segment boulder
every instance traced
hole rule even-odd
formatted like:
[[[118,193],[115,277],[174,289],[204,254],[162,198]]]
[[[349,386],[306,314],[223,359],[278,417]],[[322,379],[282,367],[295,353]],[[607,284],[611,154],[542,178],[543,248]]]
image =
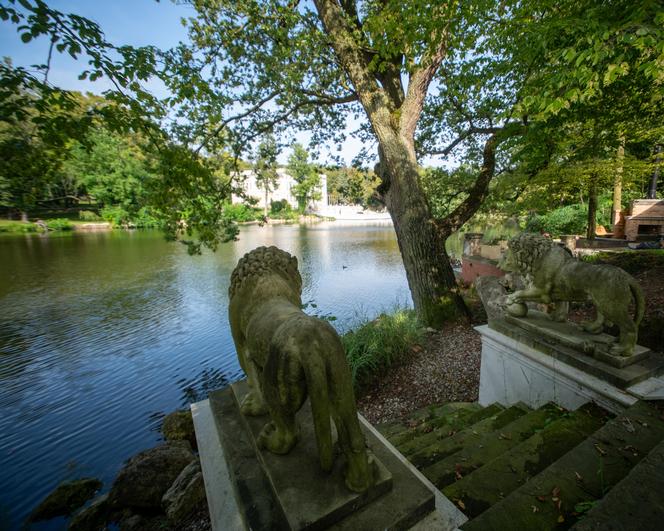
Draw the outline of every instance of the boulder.
[[[109,498],[108,494],[104,494],[94,499],[89,506],[84,508],[73,516],[68,527],[69,531],[102,531],[107,528],[106,524],[110,509]]]
[[[46,520],[58,516],[69,515],[84,504],[88,500],[102,487],[102,482],[94,478],[83,478],[77,480],[61,482],[37,507],[30,516],[30,521]]]
[[[186,517],[199,508],[206,498],[205,489],[200,463],[196,461],[185,467],[165,494],[162,499],[162,506],[167,516],[172,523],[177,523],[182,521]]]
[[[131,458],[120,471],[110,491],[110,499],[113,506],[117,508],[160,509],[162,496],[170,487],[183,469],[195,459],[190,444],[185,441],[173,441],[142,452]]]
[[[196,440],[192,415],[191,410],[178,410],[164,417],[161,431],[167,441],[185,440],[191,444],[192,448],[196,448]]]

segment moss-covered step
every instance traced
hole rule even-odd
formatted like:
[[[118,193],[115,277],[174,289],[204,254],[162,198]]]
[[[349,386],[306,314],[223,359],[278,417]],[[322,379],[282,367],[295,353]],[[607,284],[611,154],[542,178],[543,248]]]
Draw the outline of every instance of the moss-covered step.
[[[443,494],[459,506],[468,517],[474,518],[509,494],[570,450],[603,425],[608,418],[605,411],[592,404],[588,404],[577,410],[564,414],[558,419],[550,423],[523,442],[468,475],[447,486],[442,490]]]
[[[452,483],[457,479],[469,474],[529,438],[548,424],[559,418],[566,411],[554,404],[547,404],[520,417],[502,428],[486,434],[466,445],[459,451],[423,469],[422,473],[435,485],[440,489]]]
[[[593,502],[600,499],[614,486],[664,438],[664,421],[656,407],[640,400],[606,424],[539,474],[484,512],[461,527],[465,531],[520,529],[556,530],[570,528]]]
[[[630,471],[628,475],[615,486],[601,501],[597,502],[579,522],[572,528],[576,531],[593,531],[610,529],[617,530],[655,530],[664,528],[664,506],[664,442],[660,442],[649,454]]]
[[[421,469],[431,465],[444,458],[457,452],[466,446],[478,440],[486,434],[500,429],[514,421],[516,419],[528,413],[529,408],[522,404],[516,404],[490,417],[486,418],[444,439],[440,440],[413,454],[407,456],[409,461],[416,467]]]
[[[384,423],[377,426],[378,431],[391,442],[396,437],[414,437],[423,431],[427,430],[428,423],[457,412],[469,411],[470,412],[478,410],[482,408],[477,403],[465,402],[452,402],[423,408],[411,413],[407,418],[402,420]]]
[[[493,417],[505,409],[501,404],[493,404],[476,411],[459,411],[444,417],[435,420],[435,427],[432,426],[431,431],[425,432],[403,443],[398,443],[395,445],[404,456],[408,457],[429,446],[483,420],[487,418]]]

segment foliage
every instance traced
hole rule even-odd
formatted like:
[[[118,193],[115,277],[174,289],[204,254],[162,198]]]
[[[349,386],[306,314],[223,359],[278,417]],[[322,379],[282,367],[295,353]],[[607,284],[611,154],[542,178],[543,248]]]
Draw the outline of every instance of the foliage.
[[[0,233],[33,233],[38,231],[38,227],[34,223],[13,221],[0,220]]]
[[[376,190],[379,184],[379,180],[375,173],[358,168],[352,167],[337,166],[324,168],[327,176],[328,197],[331,204],[371,206],[376,206]]]
[[[304,213],[307,206],[311,200],[318,200],[322,197],[318,189],[320,186],[320,177],[314,165],[309,162],[309,155],[305,148],[297,143],[292,146],[293,151],[289,157],[287,167],[290,175],[292,176],[296,183],[292,188],[292,193],[298,201],[298,208],[300,213]]]
[[[80,210],[79,212],[79,216],[80,220],[87,222],[93,222],[100,221],[103,219],[97,213],[89,210]]]
[[[69,231],[73,230],[73,226],[69,220],[65,219],[49,219],[45,221],[46,226],[49,230],[62,231]]]
[[[250,206],[243,203],[237,203],[233,204],[224,202],[223,207],[224,216],[229,220],[236,222],[247,222],[260,220],[263,216],[259,209]]]
[[[633,275],[636,275],[642,272],[664,267],[664,250],[645,250],[639,250],[620,252],[604,252],[592,254],[582,257],[583,261],[594,263],[609,264],[620,268]]]
[[[270,211],[269,216],[273,219],[280,219],[288,221],[297,221],[300,215],[298,211],[293,210],[289,202],[285,200],[280,200],[276,201],[271,201],[270,206]]]
[[[388,315],[382,314],[375,320],[363,323],[353,331],[346,333],[342,338],[351,369],[354,385],[359,386],[368,382],[373,375],[395,363],[409,351],[411,347],[418,343],[423,338],[423,328],[416,314],[411,310],[399,309]]]
[[[254,168],[257,186],[264,189],[264,211],[267,216],[270,192],[277,188],[279,176],[277,172],[277,158],[279,151],[275,138],[271,134],[267,134],[257,147]]]

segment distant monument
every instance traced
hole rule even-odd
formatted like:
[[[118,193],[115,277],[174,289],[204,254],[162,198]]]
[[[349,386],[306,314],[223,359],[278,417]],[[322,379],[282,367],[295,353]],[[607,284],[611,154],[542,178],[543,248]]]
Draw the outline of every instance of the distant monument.
[[[241,405],[242,414],[255,416],[269,412],[270,420],[264,427],[258,439],[259,445],[276,454],[288,454],[298,440],[299,432],[295,416],[309,395],[321,469],[331,471],[333,463],[333,446],[330,417],[334,419],[342,452],[346,459],[345,481],[348,488],[356,493],[366,491],[374,483],[372,462],[366,450],[366,443],[359,424],[350,371],[339,336],[329,323],[303,313],[301,299],[302,281],[297,268],[297,258],[273,246],[254,249],[241,259],[231,276],[229,314],[232,333],[241,366],[247,375],[249,391]]]

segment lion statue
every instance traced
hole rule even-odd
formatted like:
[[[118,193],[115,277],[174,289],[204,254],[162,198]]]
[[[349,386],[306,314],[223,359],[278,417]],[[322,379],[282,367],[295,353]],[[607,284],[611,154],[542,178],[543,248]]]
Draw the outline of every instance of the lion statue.
[[[333,465],[333,446],[330,416],[336,427],[340,449],[346,458],[345,480],[347,487],[354,492],[365,492],[374,482],[373,460],[367,452],[365,439],[359,423],[350,370],[340,338],[329,322],[303,314],[301,300],[302,280],[298,270],[297,259],[284,251],[273,246],[256,248],[243,256],[232,273],[229,291],[229,316],[232,335],[241,365],[247,376],[249,392],[241,404],[241,413],[255,416],[269,413],[270,419],[258,436],[258,444],[276,454],[287,454],[293,447],[300,436],[295,416],[309,395],[321,468],[329,473]]]
[[[596,321],[581,323],[584,330],[593,334],[601,333],[605,325],[615,324],[620,330],[618,341],[610,347],[610,354],[620,356],[629,356],[633,354],[637,339],[638,326],[644,314],[645,303],[642,291],[635,279],[621,269],[610,265],[595,265],[577,261],[567,249],[538,234],[522,233],[509,240],[507,251],[500,264],[501,269],[522,275],[527,287],[510,294],[505,302],[509,305],[516,305],[531,301],[556,305],[552,316],[558,320],[564,320],[566,316],[567,302],[592,300],[597,310]],[[629,308],[633,301],[635,305],[635,318],[630,315]]]

